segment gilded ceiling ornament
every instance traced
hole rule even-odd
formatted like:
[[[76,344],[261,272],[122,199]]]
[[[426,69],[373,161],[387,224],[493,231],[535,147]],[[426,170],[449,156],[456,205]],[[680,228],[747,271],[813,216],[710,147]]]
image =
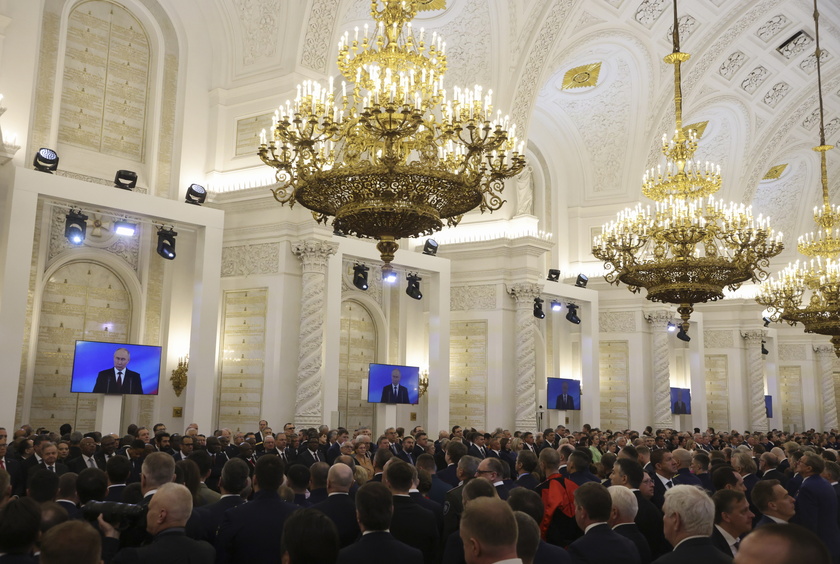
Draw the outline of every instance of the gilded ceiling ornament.
[[[774,180],[780,178],[785,169],[787,168],[788,164],[786,163],[771,167],[761,180]]]
[[[596,86],[599,75],[601,66],[601,62],[585,65],[573,68],[565,73],[562,85],[563,90],[585,87]]]

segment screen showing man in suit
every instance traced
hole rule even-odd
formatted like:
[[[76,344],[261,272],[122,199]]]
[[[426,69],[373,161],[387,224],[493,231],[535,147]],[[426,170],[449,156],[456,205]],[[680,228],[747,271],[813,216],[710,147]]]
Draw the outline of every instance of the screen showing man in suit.
[[[691,408],[690,389],[684,388],[679,388],[671,387],[671,394],[672,414],[681,415],[691,414]]]
[[[161,358],[161,347],[156,346],[138,345],[89,341],[77,341],[75,348],[71,384],[71,392],[118,394],[153,395],[158,393]]]
[[[580,381],[572,379],[556,378],[548,378],[547,393],[547,404],[549,409],[564,410],[580,410]]]
[[[406,366],[371,364],[369,371],[369,383],[368,402],[373,403],[406,404],[418,404],[419,396],[418,386],[419,380],[419,368]]]
[[[765,401],[765,405],[766,417],[768,418],[772,418],[773,416],[772,395],[765,395],[764,397]]]

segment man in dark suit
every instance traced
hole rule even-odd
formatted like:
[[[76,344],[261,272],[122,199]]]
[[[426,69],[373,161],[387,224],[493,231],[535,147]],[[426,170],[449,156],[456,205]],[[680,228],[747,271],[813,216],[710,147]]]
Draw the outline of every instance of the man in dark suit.
[[[275,456],[265,456],[258,460],[253,478],[254,496],[251,502],[237,506],[226,511],[216,539],[217,564],[252,562],[264,562],[276,559],[276,541],[285,521],[298,507],[282,500],[277,492],[282,480],[282,462]]]
[[[464,559],[469,564],[484,562],[517,561],[517,523],[513,511],[508,504],[498,499],[486,497],[480,497],[470,501],[465,510],[461,521],[460,536],[464,546]]]
[[[612,507],[608,524],[616,533],[632,541],[638,550],[642,564],[649,564],[652,560],[651,550],[647,540],[634,522],[638,509],[638,502],[630,489],[622,486],[612,486],[607,488],[612,500]]]
[[[410,436],[403,438],[402,443],[398,449],[397,456],[400,459],[412,465],[416,464],[416,460],[413,453],[415,444],[414,438]]]
[[[537,477],[533,474],[537,468],[537,456],[531,451],[522,450],[518,453],[515,467],[517,476],[513,487],[523,487],[530,490],[534,489],[539,483]]]
[[[72,459],[67,461],[67,465],[70,471],[78,473],[87,468],[96,468],[105,469],[99,467],[99,463],[94,457],[96,450],[96,444],[93,438],[85,437],[80,442],[79,447],[81,451],[81,456]]]
[[[101,438],[99,451],[94,454],[94,458],[98,467],[101,469],[106,470],[107,463],[115,454],[117,444],[115,438],[109,435],[106,435]]]
[[[613,531],[608,524],[612,508],[612,500],[608,490],[598,483],[586,482],[574,491],[575,505],[575,519],[580,529],[585,532],[584,536],[569,544],[568,550],[575,563],[599,564],[605,562],[617,564],[640,564],[641,560],[638,550],[632,541]]]
[[[9,473],[12,495],[23,495],[25,488],[25,478],[22,474],[22,467],[20,461],[7,456],[7,439],[3,437],[0,441],[0,469],[4,469]]]
[[[186,527],[186,535],[196,540],[204,540],[214,545],[217,533],[227,510],[245,503],[240,494],[246,488],[249,483],[250,470],[245,462],[239,459],[233,459],[224,466],[219,483],[221,497],[217,502],[194,509]]]
[[[482,460],[487,457],[488,450],[485,446],[485,436],[481,433],[476,432],[470,434],[469,439],[471,443],[468,449],[468,454]]]
[[[108,489],[106,497],[106,501],[121,502],[123,490],[125,489],[131,469],[129,461],[126,457],[119,455],[114,455],[108,462],[106,466],[106,473],[108,477]]]
[[[575,451],[569,457],[567,464],[567,468],[569,472],[568,478],[578,485],[582,485],[588,482],[600,483],[600,479],[589,470],[589,459],[583,452]]]
[[[751,530],[754,514],[750,511],[748,502],[744,493],[734,490],[724,489],[716,492],[713,497],[715,508],[715,526],[710,537],[713,545],[725,554],[734,557],[737,553],[741,537]]]
[[[95,385],[93,389],[93,393],[138,394],[143,394],[143,392],[140,373],[127,369],[127,366],[130,360],[130,354],[128,350],[124,348],[118,348],[114,354],[114,367],[99,372]]]
[[[325,456],[320,447],[320,443],[317,437],[310,437],[304,450],[299,454],[295,463],[304,465],[309,467],[316,462],[323,461],[325,460]]]
[[[651,452],[651,463],[655,471],[652,477],[654,484],[654,494],[651,500],[654,505],[661,509],[664,502],[664,495],[667,490],[674,486],[673,478],[676,474],[677,470],[676,463],[673,459],[672,453],[664,449],[658,449]]]
[[[686,403],[682,399],[682,390],[677,388],[676,400],[673,404],[673,408],[672,413],[676,415],[683,415],[688,413]]]
[[[161,486],[152,497],[149,503],[146,519],[146,529],[154,538],[153,542],[146,546],[125,548],[116,554],[113,560],[114,564],[138,563],[143,564],[156,564],[162,561],[181,561],[199,564],[213,564],[216,554],[212,546],[207,542],[193,540],[185,535],[184,529],[192,510],[192,496],[185,486],[173,483],[168,483]],[[119,533],[110,525],[103,526],[100,522],[100,527],[105,533],[106,537],[119,538]]]
[[[381,403],[402,403],[406,404],[410,403],[408,394],[408,390],[405,386],[400,385],[401,375],[399,369],[395,368],[392,372],[391,377],[392,383],[383,387],[381,397]]]
[[[356,543],[341,549],[336,564],[389,564],[396,562],[403,564],[423,564],[422,552],[395,539],[389,531],[393,510],[393,497],[387,487],[377,482],[369,482],[357,490],[355,498],[358,524],[363,534]]]
[[[461,458],[467,454],[468,449],[463,443],[451,441],[446,445],[445,459],[447,467],[437,472],[437,476],[443,481],[453,487],[457,487],[459,483],[459,479],[457,475],[457,466]]]
[[[840,561],[840,528],[838,528],[838,502],[836,494],[830,484],[821,475],[824,469],[824,460],[817,454],[810,452],[801,455],[796,470],[804,478],[796,498],[796,515],[792,521],[815,533],[825,544],[835,562]]]
[[[795,514],[795,501],[788,493],[778,480],[762,480],[753,488],[753,502],[762,514],[761,519],[755,524],[755,528],[771,524],[787,524]]]
[[[508,498],[510,488],[503,480],[504,464],[500,459],[494,458],[486,458],[479,463],[475,476],[477,478],[482,478],[490,482],[494,487],[500,499],[505,500]]]
[[[425,564],[432,564],[438,561],[438,554],[439,534],[437,522],[433,513],[413,501],[409,494],[413,481],[412,467],[404,462],[392,459],[386,465],[383,482],[394,497],[393,502],[393,515],[391,520],[390,531],[396,539],[420,550],[423,554]]]
[[[761,480],[778,480],[784,488],[786,486],[788,479],[778,468],[778,459],[776,455],[770,452],[764,452],[759,459],[759,469],[761,472]]]
[[[562,392],[558,395],[556,400],[555,409],[562,410],[575,410],[576,408],[575,404],[574,397],[567,392],[569,387],[568,382],[563,381],[562,386]]]
[[[694,486],[676,485],[666,493],[663,507],[664,513],[664,532],[667,540],[675,549],[654,560],[654,564],[731,564],[733,559],[716,548],[709,537],[714,526],[715,505],[706,493]]]
[[[647,475],[637,461],[622,457],[617,460],[610,475],[611,485],[616,486],[622,486],[630,489],[637,501],[638,509],[634,521],[647,541],[654,559],[668,551],[663,533],[663,514],[652,502],[645,498],[639,489],[643,480]]]
[[[28,474],[32,475],[36,469],[47,469],[59,476],[69,471],[68,467],[65,464],[57,462],[58,452],[56,445],[50,442],[42,443],[41,455],[42,453],[42,461],[37,465],[30,467]]]
[[[359,524],[357,520],[355,503],[348,493],[353,483],[353,472],[346,464],[335,464],[329,470],[327,481],[328,498],[312,506],[312,508],[322,512],[334,523],[338,532],[340,547],[343,548],[351,545],[357,540],[360,534]]]

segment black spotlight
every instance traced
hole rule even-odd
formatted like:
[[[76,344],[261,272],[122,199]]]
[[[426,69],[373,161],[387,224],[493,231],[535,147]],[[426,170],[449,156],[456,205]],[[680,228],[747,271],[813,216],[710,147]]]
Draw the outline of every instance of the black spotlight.
[[[424,245],[423,254],[434,256],[436,255],[438,248],[438,244],[435,240],[431,239],[427,239]]]
[[[588,278],[587,276],[583,274],[579,274],[576,280],[575,285],[576,287],[585,288],[586,288],[588,282]]]
[[[176,256],[175,250],[177,233],[172,230],[162,227],[158,230],[157,237],[158,235],[157,254],[158,254],[165,259],[169,260],[173,260]]]
[[[764,327],[769,327],[769,326],[772,321],[771,319],[767,317],[763,317],[762,319],[764,323]]]
[[[688,335],[684,325],[680,323],[679,328],[679,330],[677,334],[677,338],[682,341],[687,342],[691,340],[690,336]]]
[[[368,289],[368,267],[362,264],[356,264],[353,268],[354,272],[353,285],[360,290],[365,291]]]
[[[561,311],[562,307],[562,303],[556,300],[552,300],[551,303],[551,310],[554,311]]]
[[[577,312],[579,306],[572,303],[567,304],[568,312],[566,315],[566,320],[574,324],[580,324],[582,320],[578,317]]]
[[[533,314],[535,318],[541,319],[545,319],[545,314],[542,307],[544,300],[538,297],[537,296],[534,300]]]
[[[114,183],[115,187],[127,190],[133,190],[136,186],[138,177],[136,172],[128,170],[118,170],[115,176]]]
[[[407,274],[407,278],[408,284],[406,290],[406,294],[410,297],[416,300],[422,299],[422,294],[420,290],[420,281],[423,279],[415,274]]]
[[[766,341],[762,341],[761,346],[761,351],[762,355],[767,355],[769,354],[769,350],[765,347],[766,343]]]
[[[547,280],[555,282],[559,281],[560,274],[561,274],[560,270],[556,269],[550,269],[548,272]]]
[[[36,154],[34,158],[33,165],[35,169],[42,172],[51,173],[57,169],[59,160],[57,153],[51,149],[47,148],[41,148]]]
[[[185,202],[190,204],[199,205],[203,204],[205,202],[207,194],[206,190],[203,186],[196,184],[191,184],[188,188],[186,195]]]
[[[76,211],[71,209],[66,216],[65,231],[65,236],[72,245],[81,245],[85,239],[86,233],[86,220],[89,218],[80,211]]]

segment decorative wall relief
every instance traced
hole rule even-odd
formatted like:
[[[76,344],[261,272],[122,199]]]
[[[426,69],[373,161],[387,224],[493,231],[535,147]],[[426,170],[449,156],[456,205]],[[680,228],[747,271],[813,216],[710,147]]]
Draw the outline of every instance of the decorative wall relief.
[[[224,247],[222,251],[222,270],[221,275],[225,277],[234,276],[245,276],[259,274],[273,274],[279,272],[279,263],[280,243],[260,243],[261,244]]]
[[[486,428],[486,411],[488,330],[486,321],[450,322],[450,403],[449,421],[450,425],[460,425],[464,427]]]

